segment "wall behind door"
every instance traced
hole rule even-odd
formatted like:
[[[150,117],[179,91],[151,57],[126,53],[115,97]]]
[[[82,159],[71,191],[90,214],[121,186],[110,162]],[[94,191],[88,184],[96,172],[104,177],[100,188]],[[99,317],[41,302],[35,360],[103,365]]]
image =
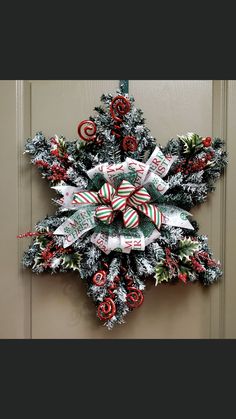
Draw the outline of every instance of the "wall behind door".
[[[186,287],[182,284],[174,285],[147,286],[144,305],[127,316],[127,323],[107,332],[95,315],[95,306],[87,296],[85,287],[74,272],[61,275],[33,275],[28,271],[21,268],[20,261],[24,250],[29,244],[28,239],[17,240],[16,235],[20,232],[31,230],[36,222],[56,210],[50,200],[54,195],[35,168],[30,168],[29,159],[23,153],[25,139],[41,129],[48,138],[56,133],[64,135],[69,139],[76,139],[78,122],[93,114],[93,108],[99,104],[101,94],[105,92],[115,93],[118,83],[114,80],[82,81],[0,81],[1,170],[1,191],[2,201],[0,209],[1,230],[0,325],[0,338],[201,338],[236,337],[236,287],[234,279],[234,240],[236,229],[234,217],[235,211],[234,181],[236,170],[233,162],[235,147],[236,122],[234,117],[236,110],[236,81],[130,81],[130,94],[134,94],[136,106],[143,110],[147,125],[159,143],[164,144],[170,138],[193,130],[203,136],[212,135],[226,138],[230,159],[226,176],[218,182],[216,190],[204,205],[192,211],[195,219],[199,221],[202,233],[207,234],[216,258],[220,258],[224,268],[224,275],[221,282],[209,288],[202,288],[197,283]]]

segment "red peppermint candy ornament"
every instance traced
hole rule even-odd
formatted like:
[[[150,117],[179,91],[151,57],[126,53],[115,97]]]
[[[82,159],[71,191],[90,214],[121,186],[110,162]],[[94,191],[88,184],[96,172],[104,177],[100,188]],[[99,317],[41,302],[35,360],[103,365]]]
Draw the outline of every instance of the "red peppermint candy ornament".
[[[138,146],[137,139],[135,137],[131,136],[125,136],[122,141],[122,147],[124,151],[128,151],[132,152],[136,151]]]
[[[100,320],[105,321],[110,319],[115,315],[116,311],[116,306],[114,302],[111,298],[106,298],[103,302],[99,304],[97,312],[97,314]]]
[[[107,275],[105,271],[103,270],[96,272],[93,277],[92,280],[94,284],[94,285],[99,286],[103,286],[106,282],[106,277]]]

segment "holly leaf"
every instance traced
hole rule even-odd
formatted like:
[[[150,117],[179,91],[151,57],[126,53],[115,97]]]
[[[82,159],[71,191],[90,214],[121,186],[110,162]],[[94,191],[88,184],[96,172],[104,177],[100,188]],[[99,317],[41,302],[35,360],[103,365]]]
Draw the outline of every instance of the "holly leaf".
[[[42,251],[46,248],[46,244],[47,245],[49,241],[47,236],[45,236],[41,235],[43,236],[39,236],[35,238],[34,245],[40,247],[38,248]]]
[[[81,256],[79,253],[76,253],[72,254],[64,254],[62,257],[62,264],[65,269],[72,269],[73,271],[78,270],[79,270],[81,258]]]
[[[165,281],[168,282],[169,280],[169,271],[167,267],[166,267],[162,261],[158,263],[155,269],[156,272],[154,278],[155,276],[155,280],[156,278],[155,286]]]
[[[202,137],[194,133],[187,133],[186,135],[178,136],[179,139],[183,142],[184,146],[184,154],[189,154],[193,153],[203,147],[202,141]]]
[[[186,238],[184,239],[179,241],[179,247],[177,253],[180,260],[189,260],[190,256],[194,256],[192,255],[198,250],[200,246],[198,242],[190,238]]]

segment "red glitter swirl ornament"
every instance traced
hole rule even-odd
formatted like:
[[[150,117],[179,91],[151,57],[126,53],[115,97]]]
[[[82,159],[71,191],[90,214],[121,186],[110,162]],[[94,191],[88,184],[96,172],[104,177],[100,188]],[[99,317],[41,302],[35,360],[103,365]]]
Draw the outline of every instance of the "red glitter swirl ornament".
[[[114,302],[111,298],[106,298],[103,302],[99,304],[97,312],[98,316],[100,320],[105,321],[110,319],[115,315],[116,311],[116,306]]]
[[[129,308],[135,308],[140,307],[144,300],[144,297],[142,291],[134,287],[129,287],[128,290],[131,291],[127,294],[126,299],[127,304]]]
[[[96,138],[96,130],[97,130],[96,126],[94,122],[90,120],[82,120],[78,126],[78,134],[82,140],[83,139],[85,141],[94,141]]]
[[[92,280],[94,285],[99,286],[103,286],[106,282],[106,276],[107,276],[105,271],[103,270],[96,272],[93,277]]]
[[[122,141],[122,147],[124,151],[128,151],[133,152],[137,150],[138,144],[137,139],[135,137],[131,136],[125,136]]]
[[[112,100],[110,108],[110,112],[113,119],[118,122],[122,122],[122,117],[130,111],[130,107],[131,107],[130,101],[123,96],[119,95]]]

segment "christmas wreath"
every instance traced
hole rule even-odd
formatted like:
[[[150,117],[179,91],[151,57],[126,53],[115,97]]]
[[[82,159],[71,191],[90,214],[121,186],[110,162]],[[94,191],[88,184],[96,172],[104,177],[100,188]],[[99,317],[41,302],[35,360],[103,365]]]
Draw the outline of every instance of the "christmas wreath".
[[[36,224],[35,231],[22,234],[17,237],[32,237],[32,243],[23,256],[23,265],[38,273],[45,271],[57,272],[78,271],[79,276],[87,285],[87,290],[97,306],[97,316],[110,329],[117,323],[123,323],[125,314],[143,304],[144,298],[143,292],[147,279],[157,285],[164,282],[180,282],[187,283],[199,281],[204,285],[213,284],[222,274],[220,263],[213,258],[205,235],[199,235],[197,222],[189,220],[191,208],[205,201],[208,193],[214,190],[214,183],[220,176],[227,162],[227,155],[223,149],[224,143],[220,138],[202,137],[194,133],[189,133],[170,140],[165,147],[159,145],[146,126],[142,111],[134,106],[134,99],[118,89],[116,97],[110,94],[101,96],[102,106],[95,107],[96,115],[78,125],[78,139],[70,141],[56,135],[48,140],[39,131],[34,138],[26,140],[25,151],[32,156],[32,161],[57,194],[53,200],[58,207],[54,216],[48,216]]]

